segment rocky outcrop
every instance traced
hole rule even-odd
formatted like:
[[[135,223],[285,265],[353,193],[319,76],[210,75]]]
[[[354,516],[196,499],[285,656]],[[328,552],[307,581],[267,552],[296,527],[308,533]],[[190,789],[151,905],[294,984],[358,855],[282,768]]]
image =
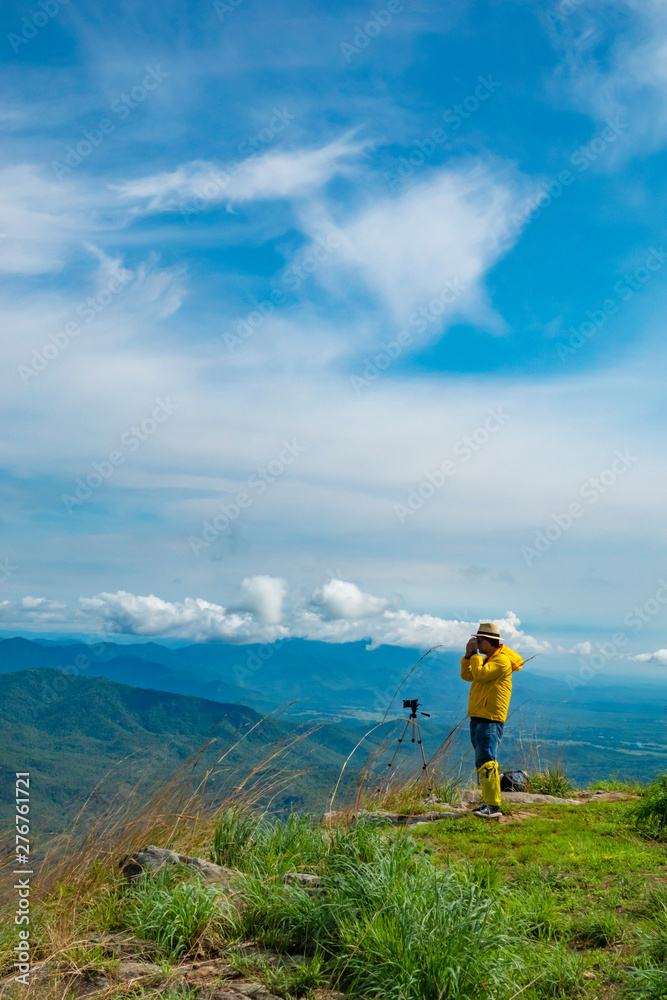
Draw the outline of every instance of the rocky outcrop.
[[[368,821],[380,823],[389,823],[399,826],[413,826],[448,819],[457,819],[466,814],[467,809],[450,806],[448,811],[436,810],[429,810],[428,812],[411,814],[379,810],[371,811],[365,809],[351,810],[336,810],[325,813],[323,817],[323,822],[328,825],[344,822],[354,821],[359,816],[365,817]]]
[[[511,803],[534,804],[544,804],[553,803],[563,805],[581,805],[583,800],[576,798],[565,798],[549,795],[537,793],[519,792],[502,792],[502,800]],[[466,790],[461,793],[462,802],[470,807],[482,802],[482,796],[480,790],[474,790]]]
[[[224,867],[200,858],[187,856],[171,850],[150,845],[127,855],[119,862],[119,866],[129,882],[136,881],[145,871],[154,874],[166,867],[186,866],[196,870],[203,879],[212,884],[217,884],[229,889],[233,889],[234,878],[238,873]]]

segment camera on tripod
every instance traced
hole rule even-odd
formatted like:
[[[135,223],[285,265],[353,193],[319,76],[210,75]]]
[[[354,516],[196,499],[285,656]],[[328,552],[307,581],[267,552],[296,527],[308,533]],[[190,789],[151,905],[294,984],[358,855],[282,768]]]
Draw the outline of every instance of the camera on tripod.
[[[403,703],[403,709],[411,709],[411,718],[416,717],[417,711],[419,704],[418,699],[405,700],[404,698]],[[429,713],[420,712],[420,714],[426,717],[430,717]]]
[[[409,742],[418,744],[420,750],[422,762],[422,769],[425,774],[427,782],[427,797],[431,795],[431,787],[428,774],[428,766],[424,752],[419,724],[417,717],[417,712],[420,702],[416,699],[403,699],[403,708],[411,710],[409,717],[405,722],[405,726],[398,740],[398,745],[390,761],[386,766],[387,770],[391,770],[397,755],[399,747],[403,744],[409,727],[411,727],[411,738]],[[430,717],[430,713],[419,712],[419,714],[426,717]],[[378,794],[382,789],[378,788]]]

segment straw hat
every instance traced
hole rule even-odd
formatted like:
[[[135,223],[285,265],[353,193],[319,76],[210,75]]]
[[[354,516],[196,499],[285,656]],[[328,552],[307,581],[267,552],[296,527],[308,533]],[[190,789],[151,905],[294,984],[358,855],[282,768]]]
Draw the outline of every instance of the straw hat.
[[[494,623],[488,622],[481,622],[475,637],[478,638],[494,639],[500,641],[500,636],[498,627]]]

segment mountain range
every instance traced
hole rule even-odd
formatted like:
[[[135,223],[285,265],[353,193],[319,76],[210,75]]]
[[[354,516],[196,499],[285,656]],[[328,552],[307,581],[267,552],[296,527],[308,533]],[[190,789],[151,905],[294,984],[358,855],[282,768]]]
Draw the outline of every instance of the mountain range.
[[[388,715],[395,725],[381,731],[391,742],[405,717],[401,699],[418,697],[427,716],[419,716],[427,756],[435,752],[449,732],[466,718],[467,685],[460,681],[458,655],[434,651],[412,670],[423,653],[390,646],[368,649],[364,642],[337,644],[291,639],[274,645],[190,644],[170,648],[159,643],[86,643],[12,637],[0,642],[0,725],[3,735],[0,751],[0,776],[7,781],[16,770],[37,769],[45,825],[57,830],[107,771],[129,754],[160,752],[154,777],[161,781],[175,764],[200,748],[215,726],[220,740],[243,728],[258,727],[242,750],[260,754],[267,745],[269,727],[275,739],[290,733],[298,726],[318,726],[300,748],[308,761],[307,773],[275,801],[278,808],[322,802],[346,757],[365,732],[378,725],[402,683]],[[572,693],[562,678],[540,673],[531,662],[514,679],[514,696],[501,753],[503,766],[543,767],[548,763],[563,766],[580,783],[615,774],[646,779],[667,766],[667,744],[664,715],[664,687],[605,681],[602,676]],[[465,724],[454,739],[451,754],[453,766],[470,751]],[[473,764],[465,757],[461,772],[468,776]],[[261,717],[278,712],[269,725]],[[400,752],[408,757],[412,749],[407,743]],[[365,756],[366,741],[354,761]]]

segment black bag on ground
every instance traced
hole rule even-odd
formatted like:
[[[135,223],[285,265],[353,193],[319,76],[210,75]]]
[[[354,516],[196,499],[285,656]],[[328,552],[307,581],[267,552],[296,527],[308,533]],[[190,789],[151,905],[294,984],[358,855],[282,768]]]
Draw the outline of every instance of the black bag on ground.
[[[501,791],[525,791],[528,783],[528,776],[525,771],[518,770],[500,773],[500,783]]]

